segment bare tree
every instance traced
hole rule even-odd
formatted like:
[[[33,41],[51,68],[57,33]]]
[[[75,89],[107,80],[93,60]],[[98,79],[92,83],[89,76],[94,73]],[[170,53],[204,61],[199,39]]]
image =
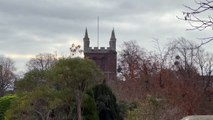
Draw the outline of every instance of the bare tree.
[[[170,69],[171,66],[169,66],[168,62],[169,64],[168,58],[170,55],[169,56],[170,52],[174,49],[171,47],[165,48],[161,48],[160,44],[159,43],[158,39],[153,39],[156,41],[154,41],[156,44],[155,49],[156,47],[157,53],[156,51],[155,55],[152,55],[154,59],[154,63],[153,65],[157,66],[155,67],[156,71],[160,72],[159,73],[158,77],[159,76],[158,80],[159,78],[159,85],[162,89],[164,86],[163,75],[163,71],[166,69]]]
[[[144,49],[139,46],[135,41],[130,41],[128,42],[124,42],[122,46],[123,48],[123,49],[119,54],[119,65],[121,69],[121,72],[124,77],[126,81],[141,81],[144,86],[145,90],[150,90],[150,81],[151,77],[156,71],[156,65],[154,60],[152,54],[148,52]]]
[[[73,45],[70,47],[70,56],[71,58],[78,57],[83,53],[83,50],[82,50],[80,45],[71,44]]]
[[[189,77],[193,77],[190,75],[194,75],[196,74],[193,74],[197,72],[195,60],[197,59],[197,54],[199,50],[199,49],[196,44],[191,41],[187,40],[184,38],[179,38],[179,39],[172,41],[172,43],[170,45],[171,50],[170,53],[170,57],[171,65],[175,65],[175,66],[182,75],[187,75],[184,77],[188,76]]]
[[[196,7],[185,6],[187,9],[188,10],[183,12],[184,18],[179,18],[178,16],[179,19],[188,21],[188,23],[192,26],[191,30],[197,30],[202,31],[208,28],[213,29],[213,19],[212,15],[213,7],[213,0],[205,0],[197,1],[199,0],[194,0]],[[201,46],[213,40],[213,36],[209,36],[211,37],[202,38],[202,43],[199,45]]]
[[[31,58],[26,65],[27,65],[28,69],[31,70],[35,69],[40,70],[47,70],[51,68],[52,66],[56,61],[57,60],[55,55],[48,53],[42,53],[37,55],[36,54],[35,58]]]
[[[119,55],[119,65],[122,70],[122,74],[125,78],[127,80],[135,80],[139,78],[140,74],[140,67],[142,59],[145,55],[145,53],[143,49],[139,47],[135,41],[130,41],[128,42],[124,42],[122,46],[123,46],[123,50],[119,53],[120,57]]]
[[[4,95],[7,90],[12,87],[12,85],[15,79],[15,76],[13,72],[15,69],[13,60],[9,58],[3,57],[1,55],[0,60],[0,97]]]
[[[191,41],[182,38],[172,42],[170,47],[174,49],[171,49],[171,57],[171,62],[174,66],[173,70],[174,76],[172,76],[169,86],[168,91],[172,91],[174,92],[171,96],[176,103],[174,104],[178,104],[187,114],[192,114],[196,113],[199,108],[196,108],[197,105],[205,103],[203,99],[204,99],[205,96],[203,96],[204,90],[207,83],[206,80],[201,80],[205,78],[207,78],[205,69],[211,67],[210,63],[209,65],[210,60],[208,60],[206,55],[202,49],[201,47],[197,47],[197,45]],[[181,96],[180,100],[178,102],[175,96],[179,96],[177,95]],[[170,86],[174,86],[171,89]]]
[[[207,53],[202,50],[198,53],[197,57],[198,55],[198,57],[197,61],[196,61],[199,67],[201,75],[200,77],[203,91],[204,91],[204,94],[206,94],[209,100],[209,101],[213,98],[211,97],[213,94],[211,91],[212,86],[213,82],[212,71],[213,73],[213,54]]]

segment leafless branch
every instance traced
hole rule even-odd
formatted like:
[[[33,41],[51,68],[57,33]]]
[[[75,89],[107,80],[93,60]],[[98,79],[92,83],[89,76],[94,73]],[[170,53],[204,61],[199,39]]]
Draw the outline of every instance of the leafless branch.
[[[188,10],[183,12],[184,17],[179,17],[177,16],[178,19],[187,21],[192,28],[186,30],[197,30],[202,31],[209,28],[213,30],[213,19],[212,15],[208,15],[213,9],[213,0],[203,0],[199,1],[195,0],[194,3],[198,6],[194,8],[186,5],[183,6]],[[199,47],[208,43],[212,41],[213,39],[213,37],[208,37],[200,40],[202,40],[202,43],[197,47]]]

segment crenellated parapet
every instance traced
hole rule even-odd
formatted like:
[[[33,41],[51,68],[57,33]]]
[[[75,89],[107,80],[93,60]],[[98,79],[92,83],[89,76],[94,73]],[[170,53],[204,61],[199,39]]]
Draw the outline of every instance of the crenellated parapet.
[[[97,53],[105,53],[115,51],[113,50],[109,47],[105,48],[107,47],[99,47],[101,48],[95,47],[91,47],[87,48],[85,51],[84,49],[84,53],[94,53],[92,52]]]

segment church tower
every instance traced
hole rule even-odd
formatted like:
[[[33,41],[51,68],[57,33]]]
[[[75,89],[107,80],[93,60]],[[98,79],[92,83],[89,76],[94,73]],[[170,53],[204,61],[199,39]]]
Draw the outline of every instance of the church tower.
[[[111,37],[109,43],[109,47],[105,48],[106,47],[99,47],[101,48],[95,47],[93,48],[89,46],[90,44],[90,43],[87,30],[86,28],[84,39],[83,37],[84,47],[84,54],[85,58],[87,58],[93,60],[96,64],[102,71],[104,73],[106,81],[107,80],[115,80],[116,78],[117,59],[116,44],[116,39],[114,29],[112,30]]]

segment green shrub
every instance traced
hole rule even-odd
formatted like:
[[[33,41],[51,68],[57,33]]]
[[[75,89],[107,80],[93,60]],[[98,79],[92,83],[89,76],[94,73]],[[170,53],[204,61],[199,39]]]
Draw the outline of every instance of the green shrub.
[[[83,120],[99,120],[98,112],[97,109],[96,104],[94,98],[86,94],[84,97],[83,104]]]
[[[16,96],[14,95],[6,95],[8,96],[4,96],[0,98],[0,120],[4,120],[5,118],[5,114],[6,112],[10,107],[12,100],[16,98]]]

